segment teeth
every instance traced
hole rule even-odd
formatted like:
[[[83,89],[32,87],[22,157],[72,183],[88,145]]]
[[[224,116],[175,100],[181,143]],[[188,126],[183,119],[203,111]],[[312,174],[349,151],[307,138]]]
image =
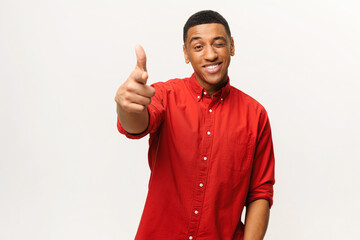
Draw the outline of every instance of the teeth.
[[[220,64],[215,64],[217,65],[206,66],[206,68],[211,69],[217,68],[216,67]]]

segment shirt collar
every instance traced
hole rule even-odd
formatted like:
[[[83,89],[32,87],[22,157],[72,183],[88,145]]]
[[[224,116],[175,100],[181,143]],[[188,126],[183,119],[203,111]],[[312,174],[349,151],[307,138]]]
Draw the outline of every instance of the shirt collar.
[[[205,89],[199,84],[195,78],[195,75],[194,72],[188,80],[188,84],[194,97],[195,97],[198,102],[202,100],[205,95],[207,94]],[[225,86],[220,89],[214,94],[213,93],[213,97],[220,98],[221,102],[223,103],[225,99],[228,95],[230,91],[231,88],[229,76],[228,78],[227,76],[228,80]]]

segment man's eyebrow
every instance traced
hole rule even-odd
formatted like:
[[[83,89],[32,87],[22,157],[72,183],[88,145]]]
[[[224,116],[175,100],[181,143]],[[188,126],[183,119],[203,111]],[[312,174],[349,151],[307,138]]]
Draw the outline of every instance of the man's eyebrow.
[[[217,40],[222,40],[226,42],[227,42],[227,39],[224,37],[222,36],[218,36],[214,38],[215,42]],[[189,42],[190,45],[191,43],[191,42],[196,40],[203,39],[200,37],[192,37]]]
[[[219,36],[217,37],[215,37],[214,40],[222,40],[226,42],[227,42],[227,39],[225,37]]]
[[[201,39],[201,37],[194,37],[190,39],[189,44],[193,41]]]

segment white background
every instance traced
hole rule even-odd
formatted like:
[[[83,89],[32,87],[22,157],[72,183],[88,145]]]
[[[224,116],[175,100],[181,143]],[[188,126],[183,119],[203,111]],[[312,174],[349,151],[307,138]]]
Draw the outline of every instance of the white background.
[[[266,107],[271,120],[276,158],[276,180],[274,201],[266,240],[335,239],[359,239],[360,213],[359,206],[360,130],[359,97],[360,83],[360,4],[358,0],[314,0],[292,1],[287,0],[231,1],[137,1],[133,3],[111,0],[96,1],[82,0],[43,1],[39,0],[0,0],[0,135],[0,240],[53,240],[92,239],[119,240],[134,239],[146,196],[149,173],[147,161],[147,138],[137,141],[128,140],[117,132],[114,96],[117,89],[133,69],[136,62],[134,47],[138,42],[143,45],[148,56],[149,83],[180,77],[189,77],[192,72],[191,66],[184,63],[182,48],[182,28],[188,17],[199,10],[210,9],[219,11],[228,21],[235,40],[236,54],[232,59],[229,74],[233,85],[254,97]]]

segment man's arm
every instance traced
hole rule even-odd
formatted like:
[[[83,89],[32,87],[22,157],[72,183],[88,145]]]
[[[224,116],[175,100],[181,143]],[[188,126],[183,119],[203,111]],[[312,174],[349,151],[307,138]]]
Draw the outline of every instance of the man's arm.
[[[120,123],[126,131],[127,132],[131,134],[138,134],[144,132],[147,128],[149,124],[149,119],[148,110],[145,108],[142,112],[138,113],[128,112],[122,108],[120,104],[117,104],[117,113],[119,120]]]
[[[149,116],[147,108],[151,101],[151,97],[155,96],[155,89],[147,85],[146,84],[148,77],[146,66],[146,57],[145,53],[143,49],[139,44],[135,47],[137,59],[137,64],[134,70],[130,75],[128,79],[122,84],[116,93],[115,100],[117,104],[117,112],[119,120],[124,129],[129,133],[136,134],[140,133],[146,130],[149,124]]]
[[[267,200],[263,199],[258,199],[248,204],[246,208],[245,226],[244,235],[244,240],[262,240],[264,237],[267,229],[269,218],[270,211],[269,208],[269,203]]]
[[[244,235],[244,240],[263,240],[268,224],[270,211],[273,201],[273,186],[275,182],[274,173],[275,164],[270,123],[267,114],[264,108],[262,108],[259,118],[257,139],[256,144],[249,189],[246,202],[246,213]]]

